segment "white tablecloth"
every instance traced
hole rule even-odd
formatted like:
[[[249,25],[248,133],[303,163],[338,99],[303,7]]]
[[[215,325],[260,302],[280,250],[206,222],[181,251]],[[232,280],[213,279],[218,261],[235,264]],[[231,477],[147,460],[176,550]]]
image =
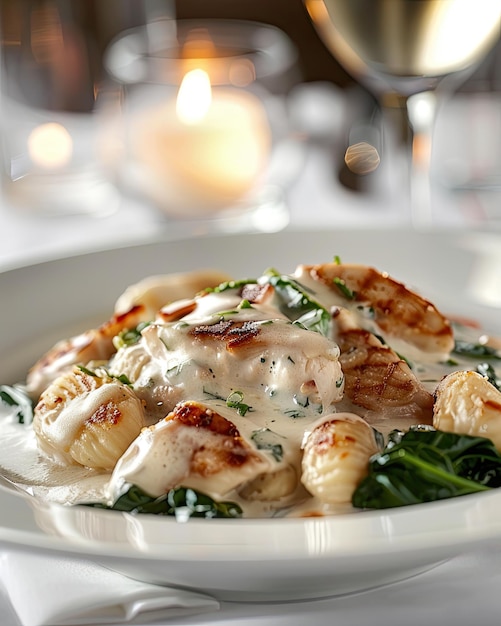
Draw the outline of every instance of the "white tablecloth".
[[[501,583],[501,546],[494,546],[471,554],[463,555],[414,578],[374,590],[343,597],[304,602],[256,604],[222,603],[220,610],[188,617],[165,620],[152,620],[152,624],[167,626],[225,626],[236,624],[240,626],[303,626],[310,623],[319,626],[420,626],[424,624],[446,626],[499,626],[499,590]],[[2,626],[21,626],[12,610],[4,593],[0,587],[0,614]],[[30,589],[26,588],[26,602],[30,602]]]

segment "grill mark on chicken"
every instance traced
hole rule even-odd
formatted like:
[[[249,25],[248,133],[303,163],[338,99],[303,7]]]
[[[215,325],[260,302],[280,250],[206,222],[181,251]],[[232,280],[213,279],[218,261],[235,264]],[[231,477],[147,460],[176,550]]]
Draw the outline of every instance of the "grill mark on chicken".
[[[259,458],[242,438],[239,431],[233,423],[216,412],[196,402],[187,402],[176,406],[174,410],[166,419],[179,425],[179,427],[199,429],[211,434],[213,438],[201,437],[199,446],[193,446],[190,464],[190,471],[201,476],[209,476],[217,473],[224,469],[241,467],[246,464],[260,462]]]
[[[193,426],[197,428],[203,428],[220,435],[229,436],[237,439],[241,438],[238,430],[233,423],[228,420],[217,413],[201,405],[194,403],[187,402],[175,407],[169,419],[174,419],[188,426]]]
[[[34,364],[27,375],[27,387],[30,394],[33,398],[37,398],[50,383],[61,374],[70,369],[75,363],[86,363],[92,360],[108,360],[116,350],[113,344],[113,338],[123,330],[133,328],[144,319],[145,306],[141,305],[135,305],[125,313],[115,314],[107,321],[96,329],[91,329],[81,334],[57,343]]]
[[[270,284],[266,284],[248,283],[241,288],[240,294],[243,299],[247,300],[252,303],[261,304],[265,302],[270,298],[273,297],[274,292],[274,288]]]
[[[412,407],[419,417],[420,423],[431,423],[432,416],[433,396],[427,392],[406,363],[390,348],[384,345],[370,332],[358,328],[341,331],[337,338],[341,353],[340,360],[345,377],[345,392],[352,403],[370,411],[379,413],[384,412],[385,408],[402,407]]]
[[[202,325],[194,327],[190,332],[196,338],[202,340],[218,340],[226,342],[226,347],[228,351],[242,346],[251,343],[260,332],[259,325],[253,321],[238,322],[233,320],[221,320],[220,322],[210,325]]]
[[[432,303],[409,289],[402,283],[371,267],[352,264],[324,264],[313,266],[304,266],[312,278],[328,286],[348,308],[353,304],[370,304],[374,312],[374,320],[382,330],[389,335],[398,336],[426,352],[450,352],[454,346],[453,331],[448,319],[440,313]],[[342,281],[350,297],[336,285],[336,280]]]

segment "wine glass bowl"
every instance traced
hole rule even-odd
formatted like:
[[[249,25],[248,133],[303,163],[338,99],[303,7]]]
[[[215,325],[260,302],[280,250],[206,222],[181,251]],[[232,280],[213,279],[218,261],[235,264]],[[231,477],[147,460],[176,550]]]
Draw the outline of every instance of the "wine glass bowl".
[[[334,56],[353,77],[368,88],[380,100],[382,110],[388,101],[399,102],[400,109],[404,113],[410,150],[410,202],[411,218],[414,225],[425,225],[430,220],[429,191],[430,178],[428,168],[431,157],[431,138],[436,109],[436,97],[452,91],[474,71],[500,37],[501,27],[501,0],[304,0],[307,11],[320,37]]]
[[[477,63],[481,61],[499,37],[501,25],[501,1],[495,0],[305,0],[306,8],[322,40],[346,69],[362,80],[370,81],[374,75],[397,92],[407,95],[435,88],[441,79],[451,74],[474,70]]]

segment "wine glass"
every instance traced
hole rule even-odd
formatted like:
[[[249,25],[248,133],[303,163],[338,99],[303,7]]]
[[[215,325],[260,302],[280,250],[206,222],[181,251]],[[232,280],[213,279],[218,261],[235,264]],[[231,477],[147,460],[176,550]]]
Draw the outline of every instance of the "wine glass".
[[[323,41],[347,71],[374,93],[380,102],[382,110],[388,111],[388,102],[393,110],[403,113],[409,151],[408,165],[410,213],[412,225],[417,228],[431,227],[432,214],[430,178],[431,140],[437,108],[437,97],[450,92],[468,77],[482,61],[499,38],[501,26],[501,0],[304,0],[309,15]]]

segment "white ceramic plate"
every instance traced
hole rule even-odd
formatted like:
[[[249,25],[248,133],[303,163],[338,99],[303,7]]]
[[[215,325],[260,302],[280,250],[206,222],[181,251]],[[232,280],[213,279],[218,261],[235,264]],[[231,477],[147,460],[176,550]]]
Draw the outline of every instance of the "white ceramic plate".
[[[263,600],[312,598],[348,593],[402,579],[471,548],[501,538],[501,492],[496,491],[439,502],[379,512],[356,513],[327,518],[258,520],[192,520],[183,524],[171,519],[131,515],[87,508],[50,505],[12,491],[7,484],[0,488],[0,542],[38,551],[85,555],[93,560],[140,579],[201,589],[225,599]],[[210,267],[226,270],[238,277],[257,275],[270,266],[289,273],[299,263],[326,262],[338,254],[344,261],[370,264],[419,289],[422,294],[437,303],[445,313],[456,312],[482,321],[486,327],[495,330],[500,293],[496,294],[500,260],[495,237],[458,233],[423,234],[401,231],[350,231],[326,232],[285,232],[268,235],[241,235],[156,243],[53,261],[0,274],[0,383],[13,383],[23,378],[29,365],[57,339],[107,319],[116,298],[126,286],[147,275]]]

